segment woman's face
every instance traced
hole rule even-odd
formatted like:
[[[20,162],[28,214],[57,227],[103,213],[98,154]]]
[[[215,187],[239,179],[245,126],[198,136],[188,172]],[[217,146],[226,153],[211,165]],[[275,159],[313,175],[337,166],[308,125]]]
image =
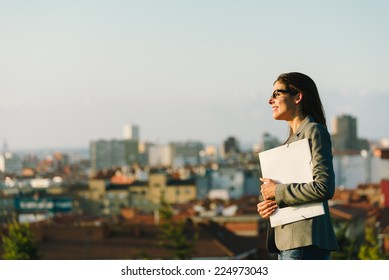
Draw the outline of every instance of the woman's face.
[[[277,81],[274,85],[273,90],[273,95],[269,98],[269,103],[272,107],[272,114],[274,119],[279,120],[283,120],[288,121],[293,119],[297,115],[298,111],[298,107],[296,103],[296,96],[289,93],[285,85]]]

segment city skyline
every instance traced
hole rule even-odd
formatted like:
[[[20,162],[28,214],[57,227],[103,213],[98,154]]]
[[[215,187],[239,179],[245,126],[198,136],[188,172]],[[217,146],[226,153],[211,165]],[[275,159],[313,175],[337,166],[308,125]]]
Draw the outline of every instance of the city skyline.
[[[134,137],[129,137],[128,130],[131,125],[129,124],[124,124],[123,127],[122,136],[113,138],[102,137],[98,139],[90,139],[86,146],[68,147],[65,146],[61,147],[59,146],[18,149],[15,150],[9,149],[9,143],[4,140],[3,145],[3,151],[27,153],[35,152],[47,155],[52,152],[77,153],[89,157],[86,153],[88,153],[92,144],[101,141],[107,142],[128,140],[132,138],[142,144],[151,144],[163,146],[180,143],[200,143],[209,147],[213,146],[215,147],[222,148],[229,139],[233,139],[233,141],[237,141],[238,148],[243,152],[256,150],[269,149],[265,147],[265,142],[269,141],[269,137],[278,143],[277,146],[281,144],[283,140],[276,136],[266,132],[258,141],[243,141],[234,135],[230,135],[216,142],[206,142],[195,139],[180,140],[170,139],[165,143],[153,142],[146,139],[139,139],[140,128],[136,125],[134,126],[136,131]],[[380,141],[372,141],[372,139],[361,138],[354,134],[355,139],[349,139],[349,141],[355,141],[355,143],[348,143],[356,147],[365,141],[370,142],[371,145],[379,144],[381,146],[388,147],[389,142],[389,138],[381,138]],[[352,149],[338,146],[335,137],[338,137],[339,133],[345,135],[349,135],[349,128],[342,128],[348,131],[341,130],[340,131],[336,124],[334,128],[330,133],[332,138],[332,146],[336,149]],[[357,128],[355,132],[357,133],[358,127],[358,121],[351,115],[337,115],[336,119],[354,119]],[[335,119],[330,122],[334,125]],[[355,149],[365,149],[360,147]]]
[[[312,3],[305,1],[247,1],[243,2],[209,1],[184,2],[180,1],[111,1],[106,3],[93,1],[0,1],[2,7],[0,14],[1,35],[0,54],[0,140],[7,142],[10,150],[67,147],[88,147],[91,140],[122,138],[123,124],[130,123],[140,126],[140,140],[161,143],[192,140],[218,144],[231,135],[243,143],[256,143],[267,132],[282,140],[287,137],[287,124],[272,120],[270,107],[267,103],[275,78],[282,72],[299,71],[310,75],[317,83],[327,117],[327,124],[331,133],[333,117],[345,114],[356,116],[358,123],[358,137],[373,140],[389,137],[386,108],[389,101],[389,83],[385,74],[389,72],[388,56],[389,38],[383,35],[389,27],[385,12],[389,7],[386,1],[316,1]]]

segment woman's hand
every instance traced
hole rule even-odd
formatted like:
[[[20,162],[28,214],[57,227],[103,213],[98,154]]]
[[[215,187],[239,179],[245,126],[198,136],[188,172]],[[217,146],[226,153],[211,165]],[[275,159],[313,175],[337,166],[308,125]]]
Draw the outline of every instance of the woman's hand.
[[[264,183],[261,186],[261,191],[262,195],[265,200],[274,200],[275,196],[276,184],[273,180],[266,178],[260,178],[260,181]]]
[[[257,204],[257,211],[261,217],[265,219],[270,217],[270,215],[272,215],[278,207],[276,201],[272,200],[265,200]]]

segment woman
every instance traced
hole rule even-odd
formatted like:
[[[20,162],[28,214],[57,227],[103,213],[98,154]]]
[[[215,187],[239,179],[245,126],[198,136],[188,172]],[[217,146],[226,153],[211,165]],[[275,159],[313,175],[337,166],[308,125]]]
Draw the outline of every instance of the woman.
[[[290,132],[286,144],[305,138],[309,139],[312,157],[313,175],[313,181],[308,183],[277,184],[270,178],[261,178],[261,192],[264,200],[257,205],[258,212],[262,218],[269,218],[277,208],[314,202],[323,202],[325,211],[324,215],[319,216],[272,228],[268,227],[267,246],[269,252],[273,253],[277,252],[279,260],[294,259],[330,259],[330,252],[337,249],[337,244],[329,213],[328,200],[332,198],[335,188],[331,141],[326,125],[325,115],[316,85],[312,79],[304,74],[296,72],[281,74],[274,83],[273,92],[269,100],[272,110],[273,118],[277,120],[283,120],[288,123]]]

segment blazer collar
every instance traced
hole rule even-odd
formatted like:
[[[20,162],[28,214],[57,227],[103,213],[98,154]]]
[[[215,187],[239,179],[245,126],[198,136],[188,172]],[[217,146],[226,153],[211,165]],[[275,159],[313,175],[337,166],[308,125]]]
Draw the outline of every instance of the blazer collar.
[[[298,137],[301,133],[301,132],[305,130],[306,126],[310,123],[314,122],[314,120],[312,116],[308,115],[302,122],[299,126],[294,134],[295,135]]]

